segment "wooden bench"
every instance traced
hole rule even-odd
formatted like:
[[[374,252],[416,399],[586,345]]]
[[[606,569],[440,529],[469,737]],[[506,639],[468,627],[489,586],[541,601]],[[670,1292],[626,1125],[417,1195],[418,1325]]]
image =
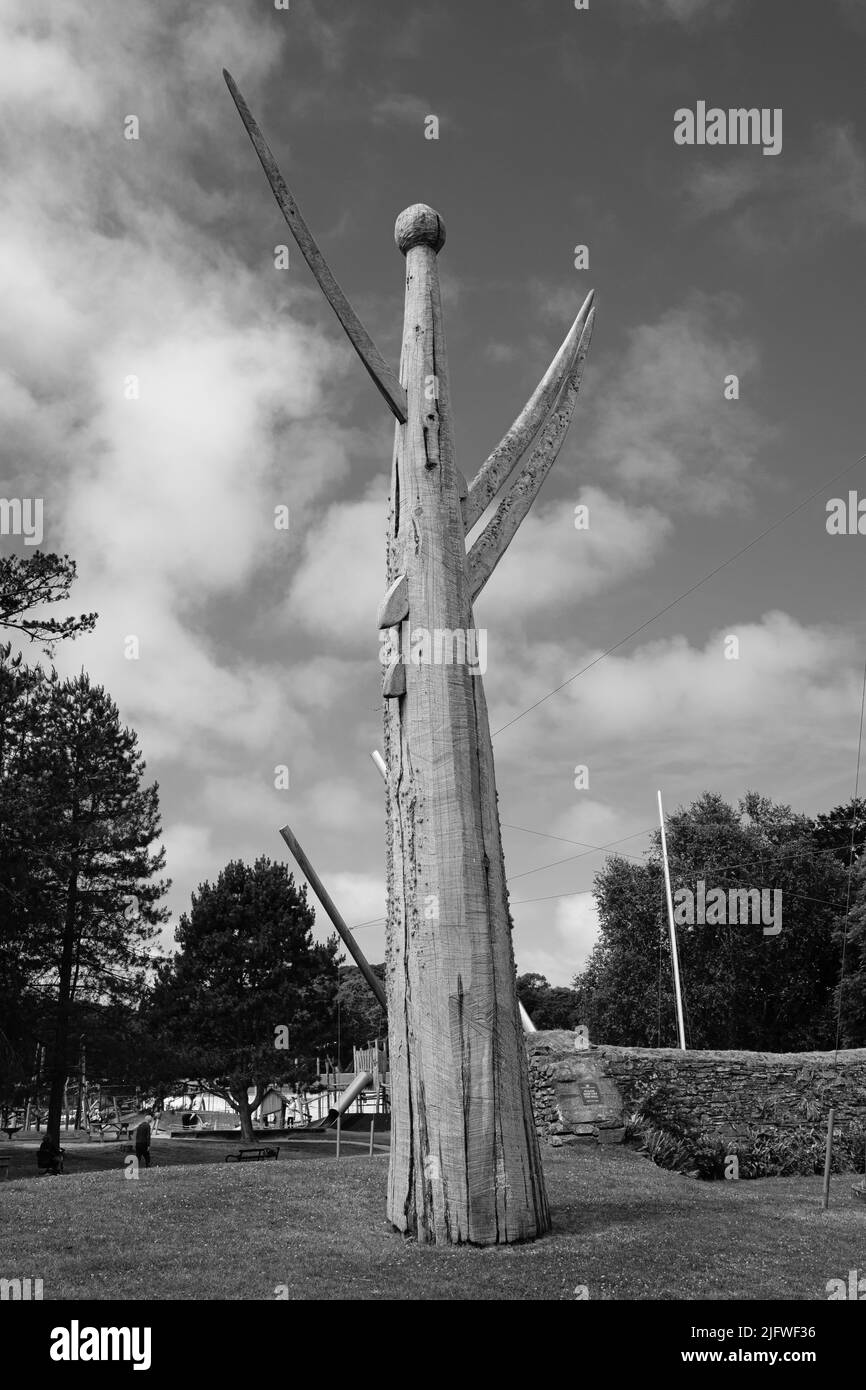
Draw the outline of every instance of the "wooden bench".
[[[11,1162],[11,1155],[0,1155],[0,1178],[6,1179]]]
[[[232,1161],[236,1162],[255,1161],[278,1158],[279,1146],[273,1147],[261,1147],[240,1149],[237,1153],[227,1154],[225,1158],[226,1162]]]

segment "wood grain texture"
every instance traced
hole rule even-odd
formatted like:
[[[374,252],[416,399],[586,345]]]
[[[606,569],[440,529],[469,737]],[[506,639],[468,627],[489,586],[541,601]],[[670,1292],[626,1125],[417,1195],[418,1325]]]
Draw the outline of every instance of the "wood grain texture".
[[[385,704],[386,816],[388,913],[387,965],[392,1111],[388,1214],[395,1227],[426,1242],[494,1244],[531,1239],[549,1229],[549,1215],[531,1106],[527,1065],[519,1015],[491,745],[482,681],[467,665],[431,662],[406,666],[406,694]],[[407,246],[405,311],[401,379],[407,391],[408,423],[396,430],[387,543],[387,584],[406,573],[411,629],[466,631],[473,627],[459,481],[455,460],[436,253],[430,239],[415,239],[403,219],[400,232]],[[435,374],[439,399],[427,401],[423,385]]]
[[[572,367],[538,442],[525,465],[468,553],[469,579],[471,596],[473,603],[502,557],[539,492],[559,453],[573,415],[585,363],[591,340],[595,314],[594,308],[588,317],[579,341]]]
[[[367,371],[399,422],[406,422],[406,399],[404,389],[367,332],[331,271],[281,173],[262,133],[238,87],[227,70],[223,69],[224,78],[283,215],[301,252]]]
[[[467,533],[473,527],[536,436],[561,390],[572,365],[583,328],[593,303],[594,294],[591,290],[550,366],[531,397],[506,434],[482,466],[469,486],[464,512]]]

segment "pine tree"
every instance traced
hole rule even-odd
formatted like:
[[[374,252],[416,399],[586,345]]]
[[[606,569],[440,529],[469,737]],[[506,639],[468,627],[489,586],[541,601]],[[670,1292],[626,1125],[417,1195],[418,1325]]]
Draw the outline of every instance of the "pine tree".
[[[251,867],[238,860],[228,863],[213,884],[205,881],[193,895],[190,913],[182,915],[176,934],[179,951],[161,970],[149,1015],[175,1057],[179,1071],[223,1095],[239,1116],[243,1138],[253,1142],[252,1115],[264,1097],[267,1085],[293,1075],[293,1057],[316,1052],[318,1045],[333,1035],[338,977],[338,945],[335,936],[322,945],[313,940],[314,913],[307,901],[305,887],[299,891],[286,866],[262,857]]]
[[[0,753],[0,837],[3,847],[0,889],[10,913],[9,949],[19,952],[19,971],[53,1001],[53,1044],[47,1066],[51,1084],[48,1130],[58,1138],[68,1059],[70,1009],[76,998],[105,1002],[132,1001],[140,995],[152,957],[151,942],[168,911],[158,906],[168,884],[154,877],[164,868],[164,849],[151,850],[160,833],[158,786],[143,787],[144,764],[135,733],[121,724],[117,708],[103,688],[93,685],[86,674],[63,682],[37,668],[26,675],[7,658],[1,675],[4,698],[0,726],[6,752]]]

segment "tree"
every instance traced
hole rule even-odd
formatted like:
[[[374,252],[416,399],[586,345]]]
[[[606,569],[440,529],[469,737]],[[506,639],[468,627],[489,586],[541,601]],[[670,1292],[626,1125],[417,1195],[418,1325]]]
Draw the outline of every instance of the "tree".
[[[574,1029],[581,1020],[579,1016],[580,999],[575,989],[551,986],[545,977],[539,974],[528,973],[517,977],[517,989],[519,998],[537,1029]]]
[[[37,551],[27,556],[11,556],[0,558],[0,626],[21,632],[33,641],[42,641],[44,649],[49,655],[58,641],[93,630],[97,617],[95,613],[59,620],[29,616],[32,609],[66,600],[76,575],[76,564],[69,557]]]
[[[376,999],[358,967],[353,965],[346,965],[340,968],[338,993],[339,1013],[339,1031],[342,1050],[365,1047],[373,1039],[387,1037],[388,1029],[387,1015]],[[385,965],[372,965],[372,970],[377,977],[384,981],[385,975]]]
[[[808,818],[749,792],[736,810],[710,793],[668,818],[667,834],[673,891],[687,888],[696,894],[698,882],[723,891],[765,889],[781,892],[782,931],[767,937],[761,926],[720,923],[677,928],[688,1039],[693,1047],[792,1050],[829,1047],[833,1041],[833,1002],[839,974],[839,951],[835,936],[840,908],[844,906],[845,872],[834,856],[821,853]],[[646,865],[610,858],[595,881],[602,934],[584,971],[575,981],[591,1036],[605,1042],[644,1046],[675,1045],[674,1004],[658,834]]]
[[[160,967],[148,1018],[160,1032],[167,1051],[175,1058],[179,1075],[195,1079],[223,1096],[238,1114],[243,1138],[253,1142],[252,1115],[263,1099],[268,1084],[286,1080],[294,1074],[293,1057],[317,1052],[323,1039],[334,1036],[339,947],[335,936],[322,945],[313,940],[314,913],[307,901],[305,886],[299,891],[286,866],[262,857],[251,867],[236,859],[223,868],[214,884],[205,881],[193,895],[190,912],[182,915],[176,934],[178,953]]]
[[[0,714],[0,863],[0,889],[10,914],[7,948],[0,956],[7,987],[16,977],[42,1000],[51,999],[53,1041],[47,1069],[51,1079],[48,1129],[57,1138],[69,1064],[70,1016],[74,1000],[127,1001],[139,995],[152,959],[151,941],[168,913],[157,905],[168,884],[154,877],[164,867],[164,850],[150,850],[160,831],[157,786],[143,787],[144,766],[134,732],[121,725],[117,708],[102,687],[93,686],[87,674],[62,682],[38,669],[27,674],[7,657],[0,685],[4,701]]]
[[[818,815],[812,822],[812,833],[820,849],[835,856],[846,870],[852,860],[853,848],[853,863],[858,863],[866,840],[866,800],[859,798],[855,801],[853,797],[850,802],[836,807],[828,813]]]
[[[852,875],[850,909],[847,922],[847,938],[844,955],[844,972],[840,969],[840,980],[834,1001],[840,1026],[840,1042],[843,1047],[866,1047],[866,863],[861,858]],[[838,930],[835,938],[841,964],[846,913],[842,910],[839,917]]]

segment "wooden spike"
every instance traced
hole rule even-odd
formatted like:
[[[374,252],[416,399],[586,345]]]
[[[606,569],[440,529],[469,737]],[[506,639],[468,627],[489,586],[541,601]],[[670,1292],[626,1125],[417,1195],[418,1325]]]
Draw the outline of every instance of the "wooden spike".
[[[370,337],[332,273],[280,172],[273,155],[235,82],[227,70],[223,69],[224,78],[283,215],[303,256],[366,369],[399,422],[405,424],[407,417],[406,392]]]
[[[474,525],[534,439],[545,420],[572,369],[579,342],[594,299],[595,292],[591,290],[550,366],[528,402],[509,430],[482,466],[470,485],[464,509],[467,532]]]
[[[562,387],[554,408],[529,459],[468,554],[469,578],[473,603],[502,557],[530,508],[557,457],[573,414],[592,334],[595,312],[594,308],[588,316],[578,347],[573,368]]]
[[[402,653],[398,652],[392,659],[387,668],[383,681],[383,696],[388,699],[397,698],[406,694],[406,673]]]
[[[406,574],[400,574],[394,581],[380,602],[377,615],[377,626],[379,630],[396,626],[408,617],[409,611],[408,582]]]

